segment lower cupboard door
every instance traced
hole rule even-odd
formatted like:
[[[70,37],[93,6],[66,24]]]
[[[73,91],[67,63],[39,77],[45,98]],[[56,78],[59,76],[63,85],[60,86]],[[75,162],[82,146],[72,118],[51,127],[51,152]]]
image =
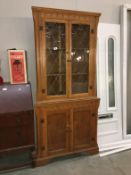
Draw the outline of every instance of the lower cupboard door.
[[[80,109],[74,109],[73,112],[73,149],[76,150],[80,150],[88,148],[90,144],[90,128],[91,130],[90,125],[91,125],[90,122],[91,122],[90,118],[91,114],[89,113],[91,113],[89,109],[82,108]]]
[[[69,115],[68,111],[53,111],[51,112],[47,111],[46,115],[47,129],[46,127],[47,133],[47,151],[48,155],[63,153],[68,151],[69,143],[68,145],[69,136],[68,132],[69,120]]]

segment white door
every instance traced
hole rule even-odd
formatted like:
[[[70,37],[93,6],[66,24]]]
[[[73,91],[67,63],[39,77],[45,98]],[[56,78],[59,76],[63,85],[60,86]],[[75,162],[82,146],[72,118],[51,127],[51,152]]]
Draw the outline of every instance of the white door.
[[[98,143],[100,147],[107,144],[112,144],[118,141],[122,141],[122,130],[121,99],[121,84],[120,80],[121,76],[120,67],[120,26],[121,25],[100,23],[98,27],[98,37],[97,68],[97,94],[100,98],[101,100],[100,102],[99,115],[100,116],[98,124]]]

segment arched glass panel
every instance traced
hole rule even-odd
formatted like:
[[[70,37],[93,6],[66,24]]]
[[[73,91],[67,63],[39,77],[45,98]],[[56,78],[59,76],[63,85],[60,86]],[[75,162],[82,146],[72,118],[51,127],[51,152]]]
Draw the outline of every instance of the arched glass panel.
[[[108,98],[109,100],[108,105],[109,103],[109,107],[115,107],[115,90],[114,75],[114,40],[113,38],[109,38],[108,41],[108,90],[109,98]]]

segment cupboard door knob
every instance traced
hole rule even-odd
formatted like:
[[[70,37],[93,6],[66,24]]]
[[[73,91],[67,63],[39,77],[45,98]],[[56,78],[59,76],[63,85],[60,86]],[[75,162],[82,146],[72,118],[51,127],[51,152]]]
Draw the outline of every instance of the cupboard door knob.
[[[88,87],[91,89],[93,89],[93,86],[91,85]]]
[[[45,89],[42,89],[42,93],[44,94],[45,93]]]
[[[90,140],[95,141],[95,138],[94,137]]]
[[[95,30],[93,29],[91,29],[91,33],[94,34],[95,32]]]
[[[96,113],[92,113],[92,116],[95,117],[96,115]]]
[[[44,151],[45,150],[45,146],[42,146],[41,149],[42,150]]]
[[[44,123],[44,119],[41,119],[40,123],[41,121],[42,125]]]
[[[67,60],[67,62],[71,62],[71,60]]]
[[[39,26],[39,30],[42,31],[43,31],[43,26]]]

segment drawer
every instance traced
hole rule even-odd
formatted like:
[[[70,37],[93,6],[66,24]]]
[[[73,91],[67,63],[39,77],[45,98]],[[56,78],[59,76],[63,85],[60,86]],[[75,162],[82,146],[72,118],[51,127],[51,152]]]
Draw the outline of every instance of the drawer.
[[[22,126],[20,129],[20,135],[19,135],[21,139],[21,143],[19,140],[19,144],[24,145],[30,145],[34,144],[34,125],[29,125],[31,126]]]
[[[34,115],[33,111],[22,111],[24,112],[10,113],[4,114],[0,114],[0,128],[7,127],[15,127],[25,125],[29,125],[34,123]]]
[[[8,128],[0,129],[0,141],[1,139],[0,144],[0,149],[5,149],[14,147],[18,146],[17,143],[18,145],[17,141],[18,143],[18,136],[16,130],[16,128],[15,128],[11,127],[13,128],[10,128],[6,129]]]
[[[33,145],[34,143],[34,126],[32,125],[28,126],[15,127],[5,128],[1,128],[0,131],[0,151],[1,149],[5,149],[12,148],[22,146]]]

